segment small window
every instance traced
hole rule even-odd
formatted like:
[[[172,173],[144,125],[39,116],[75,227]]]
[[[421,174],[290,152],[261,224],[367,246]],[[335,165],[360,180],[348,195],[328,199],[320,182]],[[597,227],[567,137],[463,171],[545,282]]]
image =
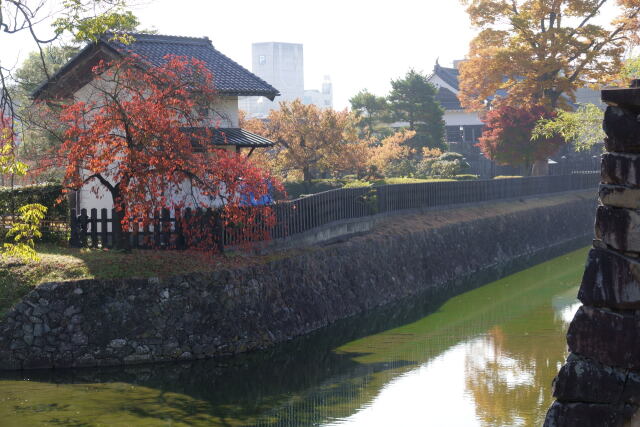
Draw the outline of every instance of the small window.
[[[259,58],[259,64],[261,65],[265,65],[266,63],[266,56],[264,55],[260,55]]]

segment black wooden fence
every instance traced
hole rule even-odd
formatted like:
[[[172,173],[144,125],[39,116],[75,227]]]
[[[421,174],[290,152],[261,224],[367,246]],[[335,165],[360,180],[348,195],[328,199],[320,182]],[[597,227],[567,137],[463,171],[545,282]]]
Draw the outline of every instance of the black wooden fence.
[[[486,180],[417,183],[331,190],[291,201],[283,201],[272,205],[276,218],[276,225],[268,228],[263,224],[253,224],[254,230],[265,231],[274,239],[296,235],[333,222],[411,209],[431,208],[441,206],[514,198],[584,189],[595,189],[599,182],[599,173],[592,172],[567,175]],[[113,227],[114,218],[120,219],[118,212],[92,209],[88,212],[84,209],[78,214],[73,209],[71,213],[71,246],[110,248],[123,241],[132,248],[186,248],[191,245],[182,228],[185,222],[211,228],[209,231],[219,249],[247,243],[247,236],[258,234],[239,232],[237,228],[224,227],[217,211],[197,209],[171,213],[166,209],[149,219],[144,226],[134,221],[123,235],[118,235],[118,227]]]

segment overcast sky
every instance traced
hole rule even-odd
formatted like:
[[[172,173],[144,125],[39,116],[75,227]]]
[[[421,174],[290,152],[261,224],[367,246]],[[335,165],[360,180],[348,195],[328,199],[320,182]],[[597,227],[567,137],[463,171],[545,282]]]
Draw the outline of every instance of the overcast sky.
[[[153,28],[162,34],[209,37],[217,49],[251,70],[251,43],[270,41],[300,43],[304,45],[305,89],[319,89],[324,75],[330,75],[334,86],[334,107],[340,109],[348,107],[348,99],[360,90],[366,88],[379,95],[387,94],[390,79],[402,76],[410,67],[429,74],[438,56],[442,65],[449,65],[454,59],[463,58],[473,33],[463,8],[457,0],[400,0],[380,2],[359,0],[326,0],[319,2],[292,0],[255,0],[233,1],[201,0],[137,0],[145,3],[134,8],[143,28]],[[17,37],[0,33],[0,59],[5,67],[19,64],[34,47],[27,36]]]
[[[410,67],[429,74],[438,56],[442,65],[450,64],[454,59],[463,58],[473,34],[464,9],[457,0],[399,0],[382,2],[358,0],[326,0],[319,2],[292,0],[261,0],[228,1],[202,0],[155,0],[149,5],[135,9],[144,27],[155,27],[160,33],[179,35],[208,36],[216,48],[251,70],[251,43],[270,41],[300,43],[304,45],[305,89],[319,89],[324,75],[330,75],[334,86],[334,107],[340,109],[348,106],[348,99],[364,87],[381,96],[388,91],[390,79],[402,76]]]
[[[334,85],[334,107],[340,109],[348,107],[348,99],[360,90],[366,88],[379,95],[385,95],[390,88],[389,79],[401,77],[411,68],[427,73],[431,72],[438,57],[441,65],[450,65],[454,59],[464,58],[470,41],[474,34],[464,9],[458,0],[395,0],[391,1],[339,0],[308,1],[292,0],[254,0],[232,1],[206,0],[129,0],[141,4],[133,9],[141,21],[141,28],[152,28],[163,34],[209,37],[217,49],[251,70],[251,43],[270,41],[300,43],[304,45],[305,89],[319,89],[324,75],[330,75]],[[28,40],[28,33],[18,37],[0,33],[0,61],[6,66],[18,65],[34,47]],[[46,4],[55,10],[62,0],[51,0]],[[614,13],[604,13],[608,19]],[[47,31],[39,31],[45,37]]]

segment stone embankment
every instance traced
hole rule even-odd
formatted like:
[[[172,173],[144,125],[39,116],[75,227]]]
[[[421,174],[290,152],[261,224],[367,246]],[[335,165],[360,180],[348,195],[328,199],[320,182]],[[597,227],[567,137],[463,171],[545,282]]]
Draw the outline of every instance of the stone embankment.
[[[640,126],[638,113],[640,109],[640,87],[630,89],[603,90],[602,97],[609,105],[605,115],[604,128],[608,138],[605,145],[608,152],[602,157],[602,184],[599,192],[600,204],[597,208],[594,246],[589,255],[578,297],[583,304],[579,309],[569,327],[567,341],[571,354],[554,382],[554,396],[557,400],[548,411],[545,423],[546,427],[604,427],[640,424],[640,419],[631,420],[638,411],[640,400],[640,241]]]
[[[312,248],[282,257],[265,264],[241,269],[187,275],[165,279],[91,280],[43,284],[26,296],[0,323],[0,369],[14,369],[103,366],[206,358],[262,348],[307,333],[336,321],[393,301],[432,289],[444,288],[454,280],[592,233],[595,189],[545,197],[490,203],[391,217],[377,223],[371,232],[325,246]]]

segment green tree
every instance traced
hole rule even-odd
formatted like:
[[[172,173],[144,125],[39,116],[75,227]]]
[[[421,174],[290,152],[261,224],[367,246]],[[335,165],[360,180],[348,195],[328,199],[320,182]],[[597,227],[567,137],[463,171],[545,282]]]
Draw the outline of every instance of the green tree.
[[[5,33],[4,43],[11,43],[11,38],[21,33],[29,34],[41,62],[43,71],[46,77],[50,77],[51,73],[47,66],[45,48],[66,37],[70,37],[76,42],[93,41],[106,31],[112,29],[120,30],[133,29],[138,25],[138,20],[127,8],[126,0],[65,0],[59,8],[48,7],[54,0],[41,0],[37,2],[31,2],[27,0],[5,0],[0,2],[0,32]],[[5,63],[0,57],[0,115],[11,118],[14,123],[18,119],[11,84],[13,80],[13,70],[5,64],[13,63],[14,59],[9,57]],[[42,21],[53,20],[52,26],[46,26]]]
[[[427,77],[411,69],[404,78],[391,81],[392,89],[388,97],[390,109],[395,120],[407,122],[409,130],[414,130],[416,134],[409,144],[414,148],[419,149],[423,147],[438,148],[444,148],[445,125],[443,118],[444,111],[435,98],[438,89],[428,82]]]
[[[78,45],[51,45],[43,48],[41,52],[31,52],[23,62],[21,66],[15,71],[14,76],[19,90],[27,96],[49,77],[47,74],[51,75],[55,73],[75,55],[79,52],[80,48]]]
[[[13,74],[15,82],[11,89],[16,114],[19,119],[19,126],[17,132],[20,137],[20,143],[16,147],[18,157],[31,165],[31,177],[40,182],[59,182],[63,174],[61,169],[54,167],[46,161],[60,144],[60,135],[52,131],[57,128],[51,125],[44,126],[45,121],[50,121],[48,117],[41,117],[39,109],[32,108],[30,97],[31,93],[48,78],[48,74],[52,75],[71,59],[80,49],[80,45],[74,44],[72,45],[52,45],[44,47],[41,52],[31,52],[17,70]]]
[[[27,0],[0,0],[0,32],[4,34],[3,43],[10,43],[19,33],[28,34],[37,50],[41,65],[40,70],[46,79],[52,75],[48,63],[58,62],[53,60],[47,61],[47,53],[52,54],[56,51],[47,51],[47,47],[66,36],[77,42],[96,40],[99,35],[110,29],[132,29],[138,25],[138,21],[134,15],[126,9],[126,0],[65,0],[61,6],[49,7],[53,0],[41,0],[34,2]],[[26,173],[26,165],[16,159],[17,136],[17,124],[24,125],[25,121],[18,114],[27,104],[24,94],[28,86],[38,84],[34,81],[42,77],[37,69],[25,70],[23,77],[29,77],[25,87],[16,86],[14,72],[7,64],[13,64],[14,58],[0,58],[0,175],[8,174],[12,177]],[[29,259],[37,259],[33,248],[35,239],[39,237],[38,227],[47,210],[43,205],[31,204],[20,208],[21,219],[15,224],[9,235],[13,239],[13,243],[6,243],[1,250],[4,254]],[[53,20],[52,26],[48,27],[42,21]]]
[[[360,118],[359,127],[366,136],[370,136],[375,133],[386,133],[379,127],[388,119],[389,111],[388,100],[384,97],[377,96],[364,89],[359,92],[349,100],[353,112]]]
[[[558,110],[556,118],[543,118],[538,121],[532,132],[532,140],[536,141],[548,139],[558,136],[572,144],[576,151],[589,151],[597,144],[604,141],[605,136],[602,126],[604,116],[604,112],[594,104],[582,104],[574,111],[566,111]]]

